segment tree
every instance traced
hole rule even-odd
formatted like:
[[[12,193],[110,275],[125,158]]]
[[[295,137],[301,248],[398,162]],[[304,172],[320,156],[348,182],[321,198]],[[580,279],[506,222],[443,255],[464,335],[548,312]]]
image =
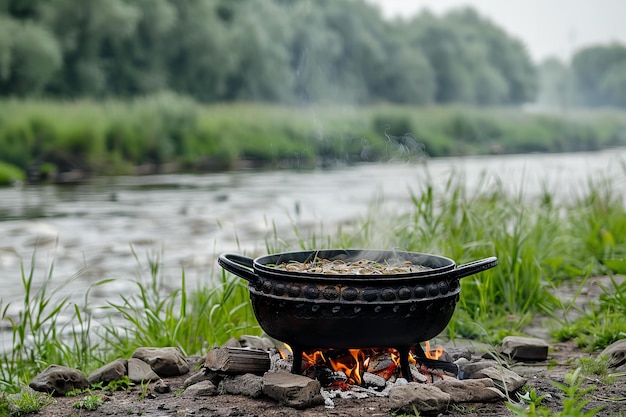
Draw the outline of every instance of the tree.
[[[442,103],[463,102],[472,102],[472,79],[466,69],[466,64],[469,60],[458,32],[428,12],[424,12],[409,23],[410,27],[406,27],[411,37],[411,46],[425,55],[434,72],[436,88],[434,96],[436,102]]]
[[[409,22],[407,29],[412,47],[423,52],[428,59],[436,77],[436,101],[442,103],[458,102],[483,105],[506,104],[519,104],[532,100],[536,92],[536,84],[534,68],[526,50],[521,43],[479,15],[471,7],[452,11],[439,18],[428,12],[424,12]]]
[[[111,58],[107,52],[107,46],[116,44],[135,35],[138,23],[141,17],[141,10],[123,0],[91,1],[55,0],[54,1],[41,3],[40,16],[40,23],[54,33],[62,48],[64,65],[61,74],[50,87],[50,91],[62,96],[92,96],[99,97],[109,94],[109,76],[108,69],[111,63]]]
[[[200,0],[196,1],[171,1],[172,5],[177,9],[177,23],[169,35],[164,51],[167,57],[168,75],[168,83],[171,88],[179,93],[189,95],[203,102],[212,102],[224,99],[227,95],[229,77],[236,68],[238,51],[231,46],[231,35],[228,27],[232,18],[232,12],[228,6],[213,0]]]
[[[30,96],[39,94],[61,66],[61,50],[53,35],[44,29],[30,22],[23,22],[0,15],[0,94],[5,95]]]
[[[227,89],[224,98],[230,100],[252,100],[282,102],[289,102],[293,97],[293,73],[290,66],[289,45],[291,37],[289,20],[289,16],[272,0],[258,0],[252,1],[246,0],[241,2],[223,1],[222,7],[229,7],[232,12],[232,18],[228,25],[230,36],[228,46],[229,54],[234,54],[234,66],[227,80]]]
[[[615,43],[610,45],[588,47],[577,52],[572,59],[572,68],[576,81],[577,88],[582,104],[593,106],[626,106],[626,92],[624,88],[626,76],[626,46]]]

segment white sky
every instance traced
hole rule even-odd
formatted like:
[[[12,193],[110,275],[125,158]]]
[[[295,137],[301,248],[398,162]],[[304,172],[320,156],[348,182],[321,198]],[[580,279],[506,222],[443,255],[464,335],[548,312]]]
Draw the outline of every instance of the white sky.
[[[481,16],[486,17],[510,34],[525,43],[532,58],[537,62],[551,55],[555,55],[563,59],[571,57],[573,51],[589,45],[617,41],[626,44],[626,0],[411,0],[365,0],[378,6],[387,17],[414,15],[425,8],[438,15],[453,8],[470,5],[479,12]]]

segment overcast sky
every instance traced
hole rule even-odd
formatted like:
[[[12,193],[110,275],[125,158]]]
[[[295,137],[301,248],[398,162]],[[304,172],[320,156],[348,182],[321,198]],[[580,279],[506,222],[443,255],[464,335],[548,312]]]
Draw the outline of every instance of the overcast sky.
[[[426,8],[437,14],[465,5],[471,5],[484,17],[488,18],[527,45],[532,58],[537,62],[551,55],[566,59],[571,56],[572,51],[591,44],[608,43],[616,40],[626,45],[626,0],[413,0],[365,0],[379,6],[385,16],[410,16]]]

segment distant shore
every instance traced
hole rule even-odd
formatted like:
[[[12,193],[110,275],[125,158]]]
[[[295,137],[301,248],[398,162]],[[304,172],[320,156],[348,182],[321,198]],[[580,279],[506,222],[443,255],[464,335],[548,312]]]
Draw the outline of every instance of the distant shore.
[[[488,109],[453,106],[417,107],[384,105],[359,108],[317,106],[293,108],[259,104],[201,105],[181,96],[163,94],[130,101],[82,101],[0,100],[0,184],[9,184],[14,181],[41,182],[72,182],[98,175],[136,175],[179,172],[211,172],[235,169],[242,166],[264,168],[308,168],[327,165],[385,161],[389,159],[494,154],[591,151],[626,145],[626,111],[584,111],[548,115],[507,108]]]

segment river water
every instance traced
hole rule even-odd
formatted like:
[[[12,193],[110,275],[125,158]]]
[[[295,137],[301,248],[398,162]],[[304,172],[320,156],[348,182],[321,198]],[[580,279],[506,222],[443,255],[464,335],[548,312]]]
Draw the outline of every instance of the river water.
[[[197,175],[160,175],[156,176],[100,178],[78,185],[34,185],[0,188],[0,282],[2,303],[14,303],[23,296],[20,265],[29,273],[34,258],[34,281],[39,285],[44,282],[53,264],[52,287],[72,277],[72,283],[63,288],[80,299],[91,284],[106,278],[118,278],[90,294],[94,303],[102,303],[137,289],[133,283],[148,266],[147,258],[158,254],[166,281],[172,288],[178,288],[183,267],[190,287],[206,284],[219,269],[215,261],[217,254],[224,251],[246,252],[249,256],[265,254],[265,241],[276,231],[278,236],[294,239],[293,224],[302,230],[315,229],[317,234],[333,234],[339,224],[357,221],[367,214],[371,202],[382,200],[387,208],[401,212],[410,206],[410,191],[419,192],[420,186],[430,181],[437,187],[454,175],[461,175],[469,188],[476,187],[485,176],[492,182],[498,180],[511,192],[522,192],[531,197],[545,188],[565,199],[584,190],[590,177],[610,177],[616,181],[617,189],[626,190],[625,170],[626,150],[618,149],[593,153],[518,155],[431,159],[424,162],[399,162],[299,171],[243,171]]]

